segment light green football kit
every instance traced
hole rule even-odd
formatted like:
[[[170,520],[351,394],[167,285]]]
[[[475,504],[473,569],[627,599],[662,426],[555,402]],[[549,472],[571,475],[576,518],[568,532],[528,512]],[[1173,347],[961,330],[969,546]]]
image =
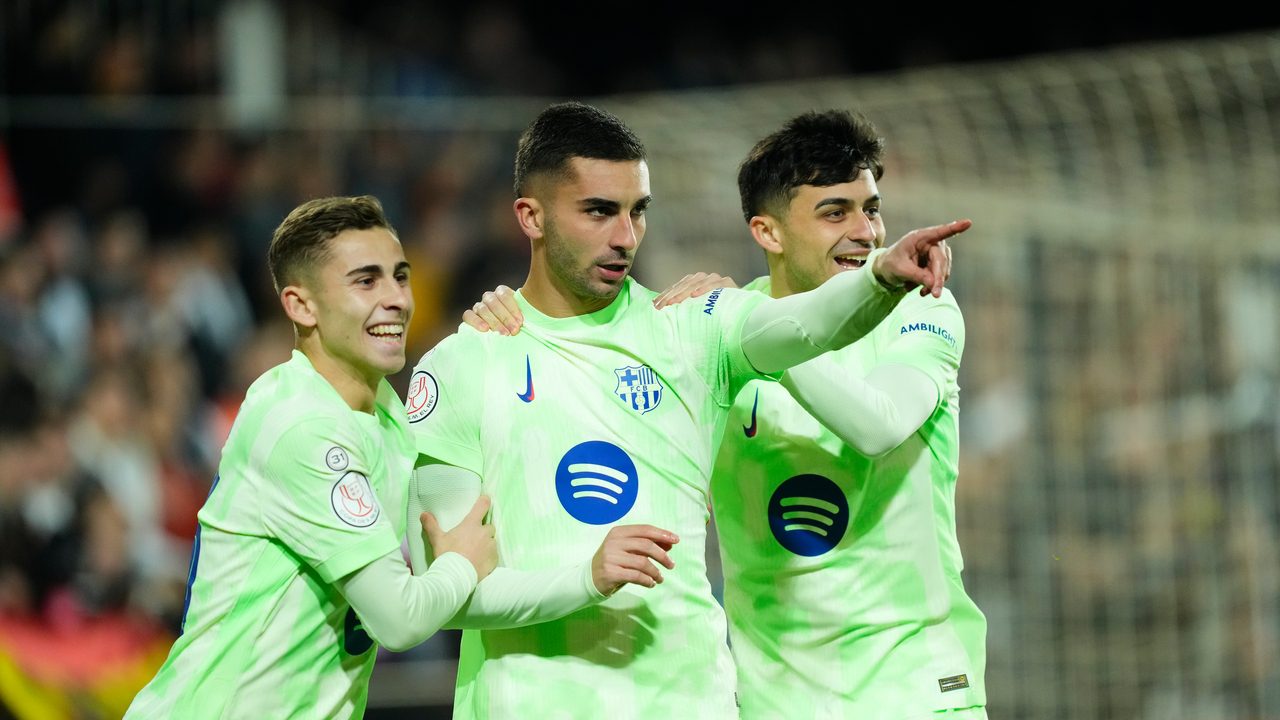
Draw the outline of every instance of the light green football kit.
[[[267,372],[250,386],[227,441],[210,495],[200,512],[182,633],[155,678],[135,697],[127,718],[347,718],[363,716],[376,648],[334,582],[400,547],[404,532],[407,485],[415,455],[403,403],[385,379],[378,387],[374,414],[354,411],[297,349],[290,360]],[[455,572],[459,603],[474,585],[474,573]]]
[[[917,368],[935,383],[939,402],[925,424],[898,447],[876,458],[862,456],[803,409],[779,383],[753,382],[736,398],[718,454],[712,481],[712,498],[725,575],[725,596],[743,718],[869,718],[901,720],[983,717],[986,619],[966,593],[960,576],[963,564],[955,530],[954,494],[959,459],[957,374],[964,344],[963,316],[948,290],[940,299],[911,293],[865,338],[825,356],[851,377],[861,377],[874,367],[891,363]],[[768,294],[768,277],[756,280],[746,288]]]
[[[740,337],[745,319],[764,295],[728,289],[661,311],[652,308],[654,293],[628,278],[615,301],[599,312],[557,319],[538,312],[517,292],[526,323],[517,336],[480,333],[465,325],[425,356],[412,377],[407,406],[419,453],[482,476],[482,491],[490,497],[502,566],[522,570],[546,570],[590,558],[613,524],[649,523],[676,533],[681,539],[670,554],[677,565],[655,589],[627,585],[608,599],[557,620],[515,629],[464,631],[454,712],[456,718],[700,718],[736,718],[733,669],[726,642],[725,618],[707,579],[704,552],[709,515],[707,491],[717,433],[736,394],[752,379],[762,378],[743,354]]]

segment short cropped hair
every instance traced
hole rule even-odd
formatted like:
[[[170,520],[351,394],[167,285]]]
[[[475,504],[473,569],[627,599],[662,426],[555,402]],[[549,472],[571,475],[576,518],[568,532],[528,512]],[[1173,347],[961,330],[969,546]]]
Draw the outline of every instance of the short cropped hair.
[[[274,232],[268,251],[268,264],[277,294],[285,287],[299,282],[330,257],[328,241],[346,230],[363,230],[382,227],[395,235],[378,198],[366,195],[354,197],[330,197],[314,199],[300,205],[290,212]]]
[[[569,161],[575,157],[613,161],[634,161],[647,159],[644,145],[629,127],[615,115],[578,101],[570,101],[551,105],[539,114],[524,131],[518,140],[514,171],[514,190],[517,197],[526,197],[527,184],[532,176],[547,173],[563,176],[567,172]]]
[[[872,123],[859,114],[837,110],[807,112],[791,119],[782,128],[759,141],[739,167],[738,184],[744,218],[749,222],[753,216],[764,214],[781,216],[801,185],[826,186],[853,181],[864,170],[870,170],[877,181],[883,174],[884,140]]]

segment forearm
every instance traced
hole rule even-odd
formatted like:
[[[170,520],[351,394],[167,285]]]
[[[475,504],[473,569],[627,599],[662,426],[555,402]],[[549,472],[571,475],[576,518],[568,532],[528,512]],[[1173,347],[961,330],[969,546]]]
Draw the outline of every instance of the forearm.
[[[886,453],[899,445],[920,428],[938,406],[939,392],[933,380],[925,373],[908,365],[890,364],[876,367],[863,379],[848,372],[829,356],[822,356],[788,370],[781,381],[797,402],[826,427],[861,454],[874,457]]]
[[[590,558],[585,563],[537,571],[526,571],[498,567],[478,585],[470,599],[445,626],[450,628],[495,629],[518,627],[554,620],[600,601],[605,597],[596,588],[592,579]]]
[[[841,348],[861,338],[887,316],[907,291],[889,291],[876,280],[872,268],[878,249],[869,258],[863,270],[838,274],[814,290],[760,303],[747,318],[743,330],[743,349],[748,359],[757,370],[764,373],[778,372],[802,363],[824,352]]]
[[[393,551],[338,581],[336,585],[359,617],[366,632],[380,645],[392,651],[400,652],[416,646],[440,629],[461,607],[476,586],[476,572],[470,561],[456,553],[447,553],[436,560],[425,574],[417,576],[410,573],[398,551]]]
[[[527,571],[498,567],[477,586],[471,597],[449,621],[447,626],[453,628],[509,628],[557,619],[605,598],[596,589],[591,576],[591,557],[586,557],[585,562],[545,570]],[[434,566],[430,563],[431,551],[422,537],[419,516],[423,511],[431,511],[445,530],[453,529],[481,494],[481,479],[475,473],[449,465],[427,464],[415,470],[408,517],[410,557],[415,573],[421,573]]]

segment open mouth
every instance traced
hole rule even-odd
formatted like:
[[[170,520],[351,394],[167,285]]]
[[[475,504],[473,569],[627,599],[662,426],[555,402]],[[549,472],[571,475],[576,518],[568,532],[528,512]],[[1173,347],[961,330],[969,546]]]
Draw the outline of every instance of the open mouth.
[[[856,269],[865,266],[867,258],[867,254],[857,253],[847,253],[833,257],[836,263],[845,269]]]
[[[398,340],[403,339],[405,330],[404,324],[400,323],[385,323],[372,326],[367,331],[369,334],[381,339],[392,340]]]
[[[621,279],[627,272],[629,266],[625,263],[606,263],[597,265],[606,279],[613,280]]]

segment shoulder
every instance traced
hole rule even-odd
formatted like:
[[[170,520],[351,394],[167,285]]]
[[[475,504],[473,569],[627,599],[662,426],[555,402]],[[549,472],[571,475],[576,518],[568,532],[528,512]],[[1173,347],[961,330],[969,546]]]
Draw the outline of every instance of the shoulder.
[[[682,315],[713,321],[721,321],[727,318],[739,318],[757,305],[770,299],[768,295],[753,290],[723,287],[714,289],[700,296],[687,299],[673,307]]]
[[[268,452],[259,458],[271,469],[270,476],[282,482],[327,475],[328,471],[339,472],[366,468],[371,460],[370,431],[355,420],[354,413],[348,412],[345,417],[338,415],[297,418],[286,424],[275,426],[276,436],[273,443],[262,449]],[[264,440],[271,441],[270,436],[264,436]]]
[[[907,295],[881,325],[882,331],[896,338],[937,337],[955,349],[963,347],[965,332],[965,321],[960,309],[950,291],[944,288],[942,296],[936,299],[930,295],[920,296],[915,290]]]
[[[771,278],[767,274],[756,278],[746,284],[742,289],[748,291],[759,292],[768,295],[771,291]]]
[[[918,289],[910,292],[897,304],[896,311],[900,313],[909,313],[925,311],[936,308],[946,308],[959,312],[959,306],[953,294],[949,289],[944,287],[940,298],[935,298],[930,294],[920,295]]]
[[[657,297],[658,292],[650,289],[633,278],[628,278],[626,292],[628,292],[632,303],[643,303],[648,304],[651,308],[653,299]]]
[[[497,333],[481,333],[463,322],[454,333],[446,337],[421,356],[415,366],[415,373],[433,368],[454,366],[464,364],[470,365],[481,361],[488,355],[488,346],[496,338],[503,337]]]
[[[252,383],[247,392],[239,414],[247,417],[262,416],[273,425],[293,424],[313,418],[323,418],[329,421],[341,420],[350,421],[350,409],[342,400],[335,389],[306,362],[295,356],[292,360],[272,368]]]

